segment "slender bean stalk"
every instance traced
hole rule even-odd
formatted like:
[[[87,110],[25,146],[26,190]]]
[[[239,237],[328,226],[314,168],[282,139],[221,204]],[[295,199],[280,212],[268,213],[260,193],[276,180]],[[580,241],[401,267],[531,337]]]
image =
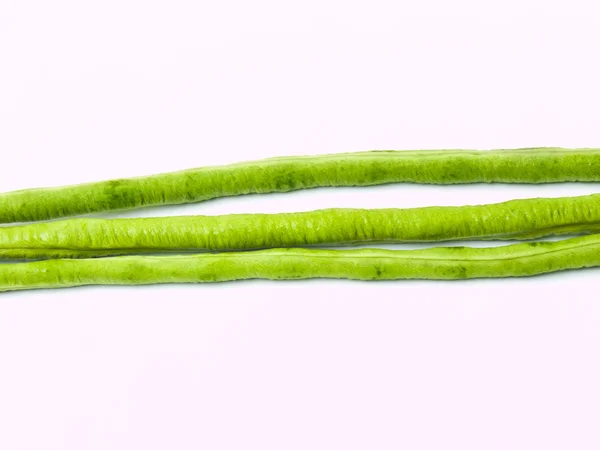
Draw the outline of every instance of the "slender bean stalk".
[[[158,218],[116,219],[76,219],[9,227],[0,227],[0,257],[37,259],[54,258],[84,258],[98,256],[168,252],[249,250],[253,249],[395,242],[423,242],[474,239],[530,239],[548,235],[593,233],[600,231],[600,195],[575,197],[526,199],[486,205],[470,206],[367,210],[353,209],[333,209],[308,212],[275,214],[243,214],[219,216],[193,216]]]
[[[555,242],[524,243],[492,248],[478,248],[458,247],[411,250],[358,249],[350,250],[278,249],[238,253],[202,254],[182,256],[130,256],[110,258],[74,260],[64,259],[0,265],[0,291],[67,287],[87,285],[142,285],[146,284],[218,282],[259,278],[277,280],[323,278],[336,278],[358,280],[385,280],[418,279],[446,280],[476,278],[518,277],[535,275],[569,269],[600,266],[600,235],[592,235]]]
[[[466,150],[376,151],[315,156],[284,157],[222,166],[207,167],[144,177],[98,182],[66,187],[32,189],[0,194],[0,223],[29,222],[113,210],[118,210],[155,205],[192,203],[214,198],[254,193],[283,192],[311,188],[333,186],[363,186],[402,182],[435,184],[486,183],[545,183],[575,181],[600,181],[600,149],[533,148],[528,149],[480,151]]]

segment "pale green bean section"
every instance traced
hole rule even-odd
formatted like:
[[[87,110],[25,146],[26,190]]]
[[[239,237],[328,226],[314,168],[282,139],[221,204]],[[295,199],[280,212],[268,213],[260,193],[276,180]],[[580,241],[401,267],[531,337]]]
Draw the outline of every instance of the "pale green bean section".
[[[437,248],[422,250],[392,250],[374,249],[342,250],[278,249],[239,253],[203,254],[184,256],[130,256],[110,258],[71,260],[56,260],[0,265],[0,291],[67,287],[87,285],[137,285],[167,283],[198,283],[253,279],[287,280],[292,279],[327,278],[366,280],[430,279],[439,280],[532,276],[545,273],[600,265],[600,236],[594,235],[555,242],[527,243],[491,248]]]
[[[129,219],[76,219],[9,227],[0,227],[0,257],[41,259],[66,257],[81,258],[101,256],[159,252],[216,251],[249,250],[253,249],[393,242],[424,242],[473,239],[530,239],[548,235],[593,233],[600,231],[600,195],[575,197],[527,199],[488,205],[375,210],[335,209],[298,213],[266,214],[244,214],[220,216],[201,216]]]
[[[589,182],[600,181],[600,149],[533,148],[529,149],[483,151],[466,150],[380,151],[276,158],[230,165],[209,167],[143,177],[105,181],[65,187],[32,189],[0,194],[0,223],[37,221],[96,212],[134,208],[153,205],[190,203],[222,197],[254,193],[281,192],[328,186],[363,186],[402,182],[437,184],[482,183],[545,183],[575,181]]]

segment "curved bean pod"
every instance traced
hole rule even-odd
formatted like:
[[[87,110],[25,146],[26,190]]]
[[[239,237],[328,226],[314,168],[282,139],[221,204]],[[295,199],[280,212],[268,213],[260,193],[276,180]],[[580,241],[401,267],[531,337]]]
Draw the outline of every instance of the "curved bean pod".
[[[529,149],[483,151],[461,150],[401,151],[376,151],[315,156],[284,157],[222,166],[207,167],[144,177],[98,182],[66,187],[32,189],[0,194],[0,223],[37,221],[96,212],[134,208],[153,205],[190,203],[221,197],[255,193],[280,192],[327,186],[363,186],[402,182],[437,184],[449,184],[490,182],[513,183],[543,183],[577,181],[600,181],[600,149],[535,148]]]
[[[600,265],[600,236],[594,235],[555,242],[525,243],[493,248],[478,248],[456,247],[419,250],[392,250],[374,249],[340,250],[278,249],[251,252],[152,257],[148,256],[130,256],[111,258],[75,260],[54,260],[28,263],[0,265],[0,291],[67,287],[87,285],[141,285],[145,284],[218,282],[259,278],[277,280],[319,278],[339,278],[357,280],[429,279],[442,280],[494,277],[518,277]]]
[[[368,210],[352,209],[334,209],[295,213],[269,214],[243,214],[219,216],[193,216],[158,218],[118,219],[75,219],[10,227],[0,227],[0,257],[37,259],[74,257],[81,258],[100,256],[177,251],[222,251],[259,249],[264,248],[388,242],[421,242],[468,239],[530,239],[548,235],[600,232],[600,194],[577,197],[526,199],[486,205],[471,206]]]

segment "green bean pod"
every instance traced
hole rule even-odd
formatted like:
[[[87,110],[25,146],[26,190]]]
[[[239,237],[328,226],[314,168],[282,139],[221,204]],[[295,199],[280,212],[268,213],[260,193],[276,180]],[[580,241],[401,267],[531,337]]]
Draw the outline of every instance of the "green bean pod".
[[[535,275],[569,269],[600,266],[600,235],[592,235],[555,242],[524,243],[492,248],[477,248],[457,247],[410,250],[361,249],[347,250],[277,249],[238,253],[200,254],[181,256],[129,256],[110,258],[73,260],[65,259],[0,265],[0,291],[69,287],[87,285],[139,285],[165,283],[196,283],[256,279],[286,280],[293,279],[328,278],[359,280],[384,280],[417,279],[447,280],[477,278],[518,277]]]
[[[311,156],[283,157],[223,166],[207,167],[144,177],[98,182],[65,187],[32,189],[0,194],[0,223],[39,221],[89,213],[157,205],[191,203],[221,197],[255,193],[282,192],[311,188],[333,186],[363,186],[402,182],[436,184],[485,183],[544,183],[578,181],[586,182],[600,181],[600,149],[533,148],[529,149],[480,151],[462,150],[378,151]]]
[[[0,257],[25,259],[72,258],[165,252],[230,251],[239,250],[394,242],[424,242],[475,239],[530,239],[550,235],[591,233],[600,231],[600,194],[590,196],[515,200],[490,205],[367,210],[353,209],[333,209],[294,213],[268,214],[239,214],[220,216],[192,216],[157,218],[113,219],[75,219],[0,228]]]

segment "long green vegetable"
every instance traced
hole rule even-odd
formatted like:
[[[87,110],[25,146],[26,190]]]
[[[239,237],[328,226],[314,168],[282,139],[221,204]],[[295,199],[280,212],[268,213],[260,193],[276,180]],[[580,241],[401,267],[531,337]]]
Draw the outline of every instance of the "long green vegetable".
[[[459,279],[493,277],[518,277],[600,265],[600,236],[593,235],[555,242],[525,243],[493,248],[437,248],[422,250],[392,250],[374,249],[340,250],[278,249],[239,253],[203,254],[184,256],[131,256],[99,259],[65,260],[54,260],[26,263],[0,264],[0,291],[66,287],[86,285],[140,285],[145,284],[215,282],[259,278],[281,280],[285,279],[340,278],[359,280],[434,279]]]
[[[33,259],[69,257],[81,258],[97,256],[173,251],[215,251],[362,243],[454,240],[463,239],[527,239],[556,234],[580,234],[600,231],[600,194],[579,197],[526,199],[488,205],[449,207],[429,207],[409,209],[387,209],[375,210],[335,209],[298,213],[270,214],[242,214],[238,215],[127,219],[76,219],[0,228],[0,257]]]
[[[482,151],[458,150],[416,151],[376,151],[316,156],[286,157],[222,166],[208,167],[145,177],[99,182],[67,187],[33,189],[0,194],[0,223],[37,221],[89,213],[154,205],[191,203],[221,197],[254,193],[281,192],[327,186],[362,186],[401,182],[449,184],[487,182],[518,183],[541,183],[575,181],[600,181],[600,149],[578,149],[538,148],[532,149]]]

